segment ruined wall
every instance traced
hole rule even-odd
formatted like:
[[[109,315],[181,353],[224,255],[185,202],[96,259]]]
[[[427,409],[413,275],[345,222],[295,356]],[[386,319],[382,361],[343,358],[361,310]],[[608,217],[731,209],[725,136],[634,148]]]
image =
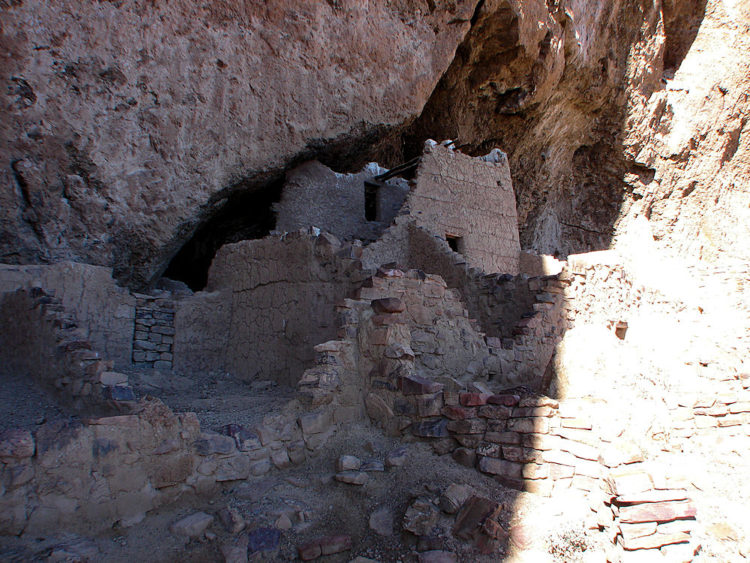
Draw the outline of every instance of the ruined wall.
[[[339,174],[316,161],[311,161],[298,167],[287,174],[280,201],[273,206],[277,214],[276,230],[288,232],[314,226],[331,233],[341,239],[350,240],[355,238],[366,241],[375,240],[396,215],[408,193],[408,187],[403,180],[398,179],[378,189],[375,204],[377,220],[367,220],[365,210],[365,181],[387,171],[374,163],[369,164],[358,174]]]
[[[52,530],[98,532],[116,525],[129,526],[142,521],[147,512],[190,495],[215,495],[224,482],[253,479],[267,473],[274,467],[281,469],[304,462],[308,454],[324,445],[335,430],[330,414],[302,412],[295,403],[282,414],[269,415],[258,425],[248,429],[233,423],[225,427],[222,434],[202,431],[194,413],[174,413],[157,399],[150,398],[139,401],[132,414],[71,421],[48,421],[35,430],[13,429],[0,432],[0,535],[43,534]]]
[[[108,358],[115,361],[117,368],[123,368],[130,365],[135,311],[135,298],[125,289],[117,286],[111,275],[111,269],[83,264],[63,262],[49,266],[22,266],[0,265],[0,293],[11,292],[21,288],[27,288],[33,284],[60,299],[63,306],[70,311],[74,311],[77,327],[83,331],[83,337],[89,340],[98,351]]]
[[[518,273],[520,251],[514,193],[506,158],[497,163],[482,161],[438,145],[426,144],[417,173],[416,185],[408,200],[410,214],[418,225],[437,235],[460,237],[457,250],[465,256],[468,263],[489,273]]]
[[[306,367],[312,365],[314,358],[314,345],[332,338],[336,335],[334,304],[354,291],[367,274],[361,272],[359,260],[353,255],[359,247],[350,245],[342,246],[331,234],[311,235],[307,230],[280,236],[226,245],[218,252],[210,270],[207,291],[179,301],[175,322],[175,360],[178,368],[188,372],[200,369],[224,370],[244,379],[272,379],[287,385],[294,385]],[[205,324],[205,315],[215,308],[217,315]]]
[[[29,378],[42,388],[56,396],[58,400],[79,410],[106,412],[113,410],[121,412],[129,410],[129,402],[135,399],[132,389],[128,385],[128,376],[113,370],[115,362],[100,353],[92,342],[87,339],[85,330],[79,328],[75,310],[66,308],[62,301],[38,287],[0,294],[0,375],[6,374]]]

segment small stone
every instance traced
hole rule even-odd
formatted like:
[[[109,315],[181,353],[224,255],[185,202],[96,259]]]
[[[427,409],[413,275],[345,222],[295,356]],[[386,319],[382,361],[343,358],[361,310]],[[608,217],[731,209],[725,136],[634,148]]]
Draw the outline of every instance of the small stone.
[[[382,507],[371,513],[369,520],[369,527],[379,535],[384,536],[389,536],[393,535],[393,515],[388,507]]]
[[[363,485],[367,482],[368,478],[368,474],[364,472],[356,471],[343,471],[336,474],[335,477],[336,480],[345,483],[359,486]]]
[[[245,522],[242,516],[236,508],[232,507],[226,507],[218,512],[219,519],[227,531],[232,534],[236,534],[245,528]]]
[[[434,420],[426,420],[412,423],[411,430],[414,435],[419,437],[440,438],[444,438],[450,436],[447,426],[449,422],[448,420],[442,418]],[[457,422],[465,422],[463,421],[454,421]]]
[[[352,549],[352,540],[350,536],[346,535],[336,535],[334,536],[328,536],[324,537],[319,540],[322,555],[330,555],[347,551]]]
[[[470,393],[466,392],[464,393],[460,393],[459,400],[461,405],[467,407],[482,406],[486,404],[488,400],[492,395],[484,393]]]
[[[454,483],[449,486],[440,498],[439,503],[440,509],[449,514],[455,514],[467,499],[471,496],[473,491],[471,487],[467,485],[457,484]]]
[[[443,390],[444,385],[440,383],[432,381],[416,375],[410,375],[399,378],[399,387],[404,395],[424,395],[438,393]]]
[[[403,466],[407,459],[408,451],[406,447],[400,447],[388,453],[385,460],[385,464],[387,468],[399,467]]]
[[[388,297],[390,298],[385,298],[372,300],[371,305],[373,309],[376,313],[380,313],[391,314],[403,312],[406,308],[405,304],[399,298]]]
[[[133,401],[137,400],[131,387],[118,385],[116,386],[103,386],[102,390],[102,394],[105,399],[115,401]]]
[[[247,563],[247,551],[248,541],[247,534],[242,534],[223,543],[220,547],[225,563]]]
[[[291,520],[287,514],[282,514],[276,521],[275,525],[279,530],[286,531],[292,528],[292,524]]]
[[[214,454],[221,454],[225,455],[235,451],[235,440],[231,437],[218,434],[204,432],[199,439],[195,441],[194,446],[195,450],[198,455],[206,456]]]
[[[99,382],[103,385],[111,386],[124,385],[128,384],[128,376],[124,374],[116,372],[108,371],[103,371],[99,376]]]
[[[198,537],[210,526],[214,519],[212,516],[204,512],[197,512],[181,519],[171,525],[170,530],[174,535],[190,538]]]
[[[472,496],[465,502],[458,515],[453,530],[453,534],[457,537],[465,540],[469,540],[477,529],[482,526],[487,519],[494,519],[500,512],[502,505],[496,502],[486,498],[476,496]]]
[[[404,515],[403,526],[404,529],[418,536],[429,535],[433,528],[437,522],[439,514],[434,505],[427,498],[418,498],[409,507]]]
[[[384,463],[378,460],[367,460],[361,464],[360,470],[366,472],[381,472],[385,471]]]
[[[337,471],[341,472],[348,471],[355,471],[359,470],[362,464],[360,459],[354,456],[350,455],[343,455],[338,459],[337,464]]]

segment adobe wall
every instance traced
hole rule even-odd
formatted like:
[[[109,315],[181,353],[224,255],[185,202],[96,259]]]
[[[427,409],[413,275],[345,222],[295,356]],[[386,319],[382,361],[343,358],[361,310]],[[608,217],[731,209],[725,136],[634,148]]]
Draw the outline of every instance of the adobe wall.
[[[218,251],[210,270],[207,291],[176,302],[174,360],[177,369],[186,373],[208,370],[223,370],[243,379],[272,379],[282,384],[295,385],[304,370],[314,362],[314,345],[335,337],[337,329],[335,321],[335,303],[353,292],[367,275],[361,271],[357,246],[343,245],[330,234],[315,235],[307,231],[298,231],[284,236],[245,241],[224,246]]]
[[[62,262],[57,264],[46,266],[30,266],[0,265],[0,293],[6,293],[29,287],[32,283],[46,290],[61,300],[63,306],[70,311],[75,311],[77,326],[85,332],[83,336],[91,342],[96,349],[115,362],[116,368],[123,368],[130,365],[135,311],[135,298],[125,289],[118,286],[112,278],[110,268],[69,262]]]
[[[442,146],[426,143],[417,173],[416,185],[408,198],[409,212],[418,225],[439,236],[453,235],[461,238],[459,249],[470,265],[489,273],[518,274],[520,249],[515,199],[507,158],[501,158],[497,163],[472,157]]]
[[[287,174],[280,201],[273,206],[277,214],[276,230],[289,232],[314,226],[331,233],[342,240],[358,239],[367,241],[376,239],[396,215],[408,194],[409,188],[405,181],[397,178],[386,183],[377,190],[377,221],[367,221],[365,211],[365,181],[388,171],[373,163],[368,164],[361,172],[354,174],[339,174],[317,161],[310,161],[299,166]]]

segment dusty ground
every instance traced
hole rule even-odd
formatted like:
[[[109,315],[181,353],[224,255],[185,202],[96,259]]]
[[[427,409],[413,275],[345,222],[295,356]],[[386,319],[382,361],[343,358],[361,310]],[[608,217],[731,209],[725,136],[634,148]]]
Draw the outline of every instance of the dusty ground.
[[[13,428],[34,429],[43,422],[72,415],[68,409],[60,405],[48,394],[37,387],[29,377],[24,374],[10,374],[0,376],[0,431]]]

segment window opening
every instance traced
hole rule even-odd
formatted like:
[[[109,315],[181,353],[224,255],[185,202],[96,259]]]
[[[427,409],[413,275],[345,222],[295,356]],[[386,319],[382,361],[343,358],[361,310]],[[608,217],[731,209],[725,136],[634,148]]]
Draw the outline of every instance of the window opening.
[[[448,234],[446,232],[446,240],[450,248],[455,252],[459,253],[463,253],[463,241],[462,237],[454,235]]]
[[[368,221],[378,221],[378,193],[381,186],[380,184],[372,181],[365,181],[365,219]]]

